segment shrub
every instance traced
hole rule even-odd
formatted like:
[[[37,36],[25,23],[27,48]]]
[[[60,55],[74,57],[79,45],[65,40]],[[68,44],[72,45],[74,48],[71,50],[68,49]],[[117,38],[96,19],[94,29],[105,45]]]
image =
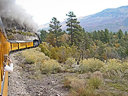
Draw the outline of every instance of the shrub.
[[[107,63],[107,64],[102,67],[101,70],[104,74],[104,76],[109,77],[111,77],[116,76],[121,77],[125,76],[125,71],[127,73],[126,69],[127,70],[128,69],[128,65],[125,61],[124,63],[121,61],[117,59],[110,59]]]
[[[69,56],[69,55],[71,51],[69,51],[69,48],[64,47],[66,46],[63,46],[59,47],[52,47],[50,50],[51,54],[51,58],[54,59],[58,60],[60,62],[65,62]]]
[[[24,32],[20,33],[23,35],[28,35]]]
[[[32,33],[30,32],[26,32],[27,37],[28,36],[32,36]]]
[[[9,41],[10,40],[14,39],[14,37],[15,36],[11,35],[9,36],[8,37]]]
[[[100,71],[98,71],[94,72],[91,76],[91,77],[88,82],[89,85],[95,87],[93,88],[98,89],[101,84],[103,83],[103,79],[102,74]]]
[[[64,86],[63,87],[70,89],[71,89],[70,83],[72,82],[67,78],[65,78],[63,82],[64,82]]]
[[[16,31],[12,31],[13,34],[16,34]]]
[[[69,95],[67,96],[93,96],[94,94],[94,90],[92,86],[88,86],[85,81],[84,79],[80,79],[73,77],[71,78],[70,76],[69,78],[65,78],[64,83],[64,87],[68,88],[69,89],[70,89]]]
[[[89,72],[92,72],[99,71],[100,69],[104,64],[103,62],[98,59],[90,58],[88,59],[84,59],[84,60],[80,62],[80,70],[78,70],[82,73],[91,71]]]
[[[40,68],[42,73],[46,73],[44,74],[51,73],[56,73],[60,71],[60,66],[56,60],[50,59],[51,60],[46,60],[42,63]]]
[[[41,53],[42,51],[45,55],[50,57],[50,52],[47,48],[47,47],[42,44],[39,45],[39,46],[41,49]]]
[[[68,96],[96,96],[95,93],[94,88],[93,88],[90,86],[86,86],[84,87],[79,87],[78,90],[74,90],[72,89]]]
[[[41,48],[37,47],[36,48],[35,50],[41,52]]]
[[[65,78],[64,83],[64,87],[71,89],[69,88],[71,88],[75,90],[78,90],[79,86],[80,87],[86,86],[84,85],[86,84],[84,79],[80,79],[73,77],[68,77],[70,78]]]
[[[54,47],[50,49],[51,54],[50,58],[54,59],[59,60],[60,55],[59,55],[58,51],[59,53],[59,48],[58,47]]]
[[[64,62],[71,68],[72,65],[76,62],[74,58],[69,58]]]
[[[19,31],[16,33],[23,34],[21,33],[23,32]]]
[[[29,50],[22,51],[21,56],[25,58],[25,63],[29,64],[33,64],[34,66],[35,71],[36,73],[35,74],[37,75],[37,72],[46,73],[44,74],[51,73],[55,73],[60,72],[60,67],[59,63],[55,60],[51,59],[47,56],[44,56],[46,55],[36,48],[33,49],[27,49]],[[39,76],[35,76],[37,77]]]
[[[25,58],[26,61],[27,59],[27,62],[35,61],[33,62],[37,64],[38,63],[40,63],[47,59],[48,61],[49,59],[49,57],[46,57],[44,53],[37,51],[37,48],[33,48],[35,49],[28,49],[21,52],[21,56]]]
[[[34,64],[35,63],[34,59],[30,57],[26,57],[25,60],[24,64],[25,63],[28,64]]]

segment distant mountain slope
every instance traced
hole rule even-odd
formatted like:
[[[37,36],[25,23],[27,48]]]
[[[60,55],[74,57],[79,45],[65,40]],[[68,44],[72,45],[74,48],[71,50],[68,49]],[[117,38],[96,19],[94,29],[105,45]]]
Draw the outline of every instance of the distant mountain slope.
[[[122,29],[124,31],[128,31],[128,6],[121,6],[123,7],[116,8],[112,8],[104,10],[101,12],[88,16],[82,17],[84,18],[79,19],[80,23],[80,25],[84,28],[85,28],[86,31],[100,30],[104,29],[103,30],[106,28],[113,32],[115,32],[119,30],[120,29]]]
[[[85,30],[90,32],[96,30],[104,30],[106,27],[109,31],[116,32],[120,29],[122,29],[124,31],[128,31],[128,6],[121,6],[123,7],[116,8],[112,8],[106,9],[98,13],[91,15],[78,18],[79,22],[80,20],[80,24],[84,29],[85,27]],[[62,29],[65,30],[66,28],[66,26],[65,21],[63,22],[61,22],[62,26]],[[46,25],[41,28],[43,28],[48,29],[48,25],[47,23]],[[47,27],[45,26],[47,25]]]

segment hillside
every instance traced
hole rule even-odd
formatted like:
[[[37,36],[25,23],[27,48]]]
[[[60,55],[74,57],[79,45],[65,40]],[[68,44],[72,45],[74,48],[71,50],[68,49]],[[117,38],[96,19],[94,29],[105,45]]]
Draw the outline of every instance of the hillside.
[[[110,9],[112,8],[104,10],[101,12],[88,16],[82,17],[84,18],[79,19],[82,27],[86,29],[87,31],[100,30],[107,28],[108,29],[113,32],[117,32],[120,28],[121,29],[124,31],[128,31],[128,27],[127,29],[128,23],[127,24],[128,18],[128,13],[127,9],[128,11],[128,6],[121,6],[123,7],[116,8]]]
[[[83,60],[80,65],[76,65],[76,62],[74,62],[74,59],[70,58],[64,63],[66,64],[60,63],[59,63],[55,60],[51,59],[43,53],[42,53],[40,48],[38,46],[37,48],[29,49],[23,51],[11,53],[10,56],[13,61],[14,67],[14,72],[11,74],[9,74],[9,89],[8,96],[81,96],[81,94],[83,94],[82,96],[128,96],[128,61],[123,61],[116,59],[111,59],[106,63],[94,58],[86,59]],[[59,68],[60,70],[57,69]]]
[[[89,31],[100,30],[104,30],[106,28],[111,31],[113,32],[117,32],[120,29],[122,29],[122,31],[128,31],[128,6],[121,6],[123,7],[116,8],[112,8],[106,9],[98,13],[92,15],[81,17],[78,18],[79,22],[80,20],[80,25],[84,28],[86,29],[84,30],[91,32]],[[40,28],[43,29],[47,30],[48,29],[48,25],[50,24],[46,23],[48,24],[42,25],[41,24]],[[65,30],[66,28],[66,26],[65,21],[60,23],[62,24],[62,29]]]

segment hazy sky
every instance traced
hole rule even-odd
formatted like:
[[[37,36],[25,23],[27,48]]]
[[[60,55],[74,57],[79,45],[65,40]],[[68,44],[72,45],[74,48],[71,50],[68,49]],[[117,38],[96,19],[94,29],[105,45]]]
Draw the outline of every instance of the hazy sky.
[[[128,5],[128,0],[15,0],[17,1],[16,3],[21,5],[26,11],[28,13],[32,15],[35,22],[36,22],[40,25],[41,24],[49,23],[51,21],[52,17],[56,17],[59,21],[63,21],[67,18],[66,14],[70,11],[73,11],[77,17],[85,16],[93,14],[101,11],[107,8],[116,8],[122,6]]]

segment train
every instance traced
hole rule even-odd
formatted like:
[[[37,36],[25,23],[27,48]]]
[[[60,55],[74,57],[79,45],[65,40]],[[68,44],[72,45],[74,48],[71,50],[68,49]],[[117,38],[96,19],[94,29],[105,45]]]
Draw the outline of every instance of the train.
[[[8,54],[9,56],[10,52],[24,49],[31,48],[39,46],[39,45],[41,42],[39,35],[35,33],[37,36],[38,37],[32,40],[21,40],[23,41],[19,40],[21,41],[17,40],[8,40],[7,37],[2,21],[1,16],[0,18],[0,96],[7,96],[8,94],[8,72],[4,72],[4,63],[3,65],[4,59],[4,55],[7,54]]]

